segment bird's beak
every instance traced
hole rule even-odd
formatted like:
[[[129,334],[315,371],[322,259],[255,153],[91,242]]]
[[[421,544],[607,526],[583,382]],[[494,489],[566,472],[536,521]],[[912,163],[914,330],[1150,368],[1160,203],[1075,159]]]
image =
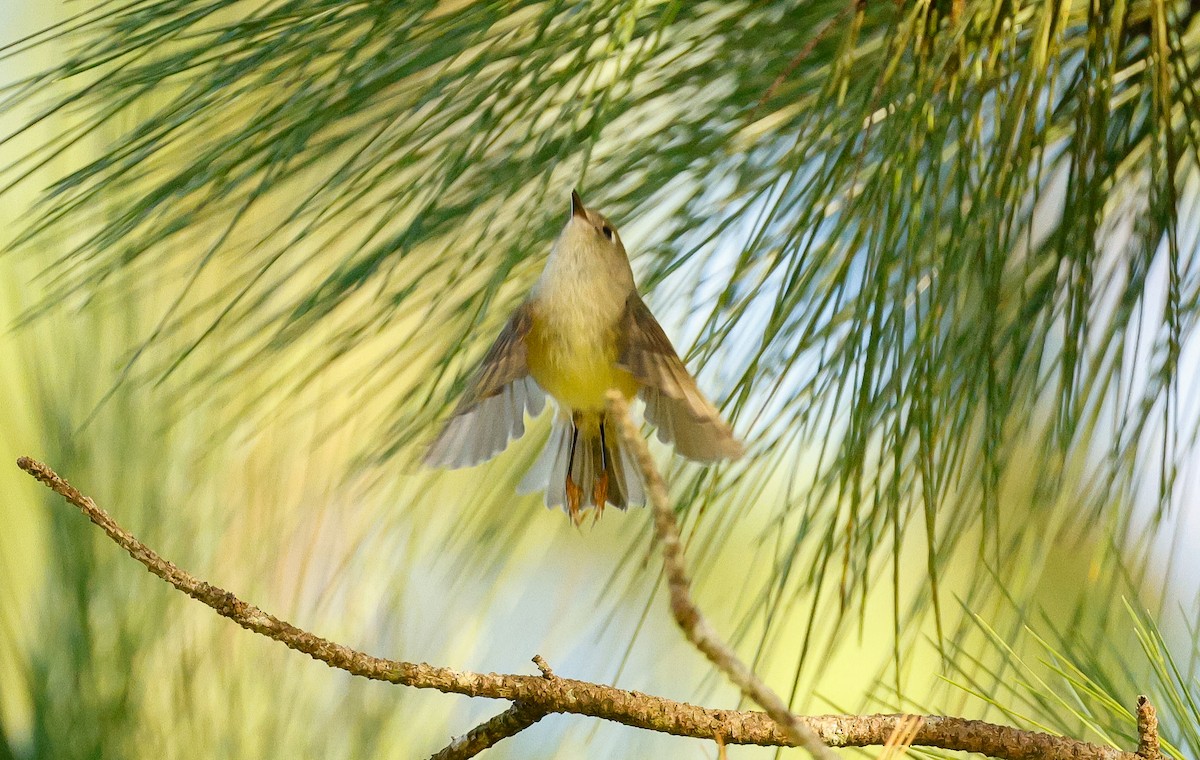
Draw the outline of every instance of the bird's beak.
[[[571,195],[571,216],[580,218],[586,220],[587,218],[586,211],[582,201],[577,191],[572,190]]]

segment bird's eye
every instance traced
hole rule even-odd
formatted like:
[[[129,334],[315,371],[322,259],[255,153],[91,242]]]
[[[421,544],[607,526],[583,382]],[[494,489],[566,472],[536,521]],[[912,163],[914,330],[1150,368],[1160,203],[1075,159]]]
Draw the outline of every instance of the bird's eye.
[[[610,241],[612,241],[614,236],[614,231],[612,227],[606,224],[602,226],[601,230],[605,237]]]

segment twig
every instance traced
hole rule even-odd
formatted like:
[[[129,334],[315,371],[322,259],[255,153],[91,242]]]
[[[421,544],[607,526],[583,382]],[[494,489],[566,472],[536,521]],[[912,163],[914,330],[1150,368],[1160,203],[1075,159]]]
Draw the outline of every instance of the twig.
[[[609,411],[619,420],[624,441],[634,455],[644,479],[649,500],[653,510],[656,535],[662,551],[673,616],[689,641],[729,677],[744,695],[763,707],[793,741],[819,760],[837,760],[837,756],[819,739],[808,725],[791,711],[779,696],[757,677],[718,635],[691,598],[690,585],[678,527],[665,484],[654,462],[644,438],[629,416],[627,401],[618,391],[611,391],[608,397]]]
[[[1140,695],[1137,701],[1137,722],[1139,742],[1137,755],[1144,760],[1160,760],[1161,756],[1158,729],[1158,722],[1155,709],[1146,696]]]
[[[267,636],[330,666],[358,676],[412,687],[527,704],[548,713],[571,713],[600,718],[643,729],[713,741],[720,736],[725,743],[791,747],[797,743],[767,714],[754,711],[716,710],[603,685],[559,677],[479,673],[374,657],[295,627],[176,567],[139,541],[88,498],[40,462],[22,456],[17,465],[78,508],[108,536],[155,575],[248,630]],[[924,716],[913,745],[977,753],[1006,760],[1142,760],[1142,756],[1065,737],[953,717]],[[911,718],[905,715],[823,715],[801,719],[822,742],[835,747],[882,746],[900,723]]]
[[[778,89],[804,60],[808,58],[816,47],[836,25],[842,22],[845,17],[856,11],[860,12],[865,9],[865,4],[860,0],[854,0],[828,20],[806,43],[800,50],[786,65],[767,89],[760,97],[752,110],[748,121],[753,122],[758,112],[766,102],[772,98]]]
[[[475,756],[504,739],[510,737],[531,726],[547,714],[544,710],[518,701],[507,710],[474,728],[466,734],[452,740],[450,744],[430,757],[430,760],[464,760]]]
[[[539,654],[535,654],[532,659],[545,679],[552,680],[558,678],[551,669],[543,657]]]

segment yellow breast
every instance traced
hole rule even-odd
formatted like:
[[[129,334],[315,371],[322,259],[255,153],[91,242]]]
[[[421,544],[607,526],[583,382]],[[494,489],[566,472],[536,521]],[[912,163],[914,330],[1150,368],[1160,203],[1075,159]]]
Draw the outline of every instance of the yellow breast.
[[[597,320],[579,319],[560,313],[551,316],[535,310],[527,338],[527,360],[531,375],[543,390],[572,412],[599,412],[605,410],[607,391],[616,388],[629,399],[637,392],[638,384],[633,376],[616,366],[618,355],[618,336],[616,326],[597,324]]]

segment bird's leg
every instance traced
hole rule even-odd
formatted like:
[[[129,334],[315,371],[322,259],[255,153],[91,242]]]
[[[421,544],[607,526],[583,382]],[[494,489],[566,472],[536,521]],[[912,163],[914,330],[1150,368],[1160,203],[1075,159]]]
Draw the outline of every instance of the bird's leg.
[[[597,475],[593,483],[593,497],[595,505],[594,521],[598,521],[603,513],[607,499],[609,483],[607,470]]]
[[[580,506],[582,499],[582,488],[575,483],[572,478],[568,474],[566,484],[567,509],[569,517],[573,524],[577,526],[581,524],[582,520],[582,516],[580,510]]]
[[[595,505],[595,520],[599,520],[607,501],[609,489],[609,466],[607,454],[604,422],[602,418],[599,428],[601,449],[601,471],[595,478],[593,482],[593,498]]]
[[[581,520],[580,515],[580,505],[582,497],[582,490],[572,477],[572,473],[578,436],[578,427],[573,423],[572,437],[569,452],[565,488],[568,515],[575,525],[579,525]]]

